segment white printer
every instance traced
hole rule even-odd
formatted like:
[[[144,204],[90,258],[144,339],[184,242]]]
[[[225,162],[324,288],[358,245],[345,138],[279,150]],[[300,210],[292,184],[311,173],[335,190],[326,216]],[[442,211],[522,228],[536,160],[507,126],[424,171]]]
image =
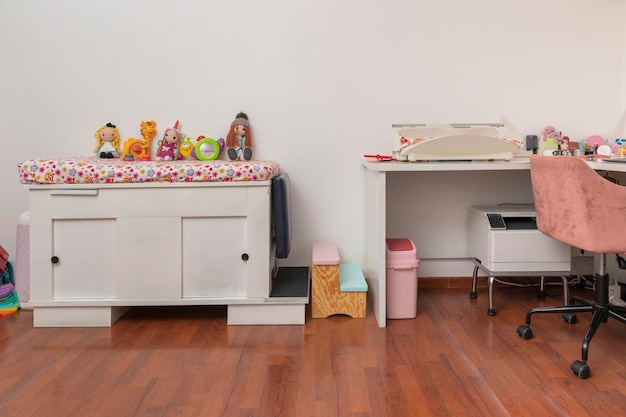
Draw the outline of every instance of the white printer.
[[[469,244],[470,256],[477,259],[487,269],[492,272],[554,272],[558,271],[569,272],[571,268],[571,250],[570,246],[555,240],[545,235],[537,229],[536,220],[536,214],[533,205],[499,205],[495,206],[474,206],[469,208]]]

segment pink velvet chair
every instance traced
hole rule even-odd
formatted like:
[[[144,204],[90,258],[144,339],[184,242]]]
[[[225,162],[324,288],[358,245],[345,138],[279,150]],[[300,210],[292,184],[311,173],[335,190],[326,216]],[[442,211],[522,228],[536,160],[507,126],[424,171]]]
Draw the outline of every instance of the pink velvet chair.
[[[579,297],[572,297],[569,305],[554,307],[543,307],[530,309],[526,316],[526,324],[518,327],[518,334],[525,339],[532,338],[531,317],[534,313],[562,313],[565,321],[575,324],[577,312],[591,312],[592,316],[582,344],[582,358],[572,363],[571,370],[583,380],[590,376],[590,369],[587,364],[588,350],[591,339],[601,323],[612,317],[626,324],[626,314],[623,308],[612,305],[609,301],[609,277],[606,271],[606,253],[626,253],[626,188],[604,178],[594,171],[584,160],[574,157],[533,155],[530,159],[530,169],[538,229],[548,236],[585,251],[598,253],[600,260],[595,277],[595,300],[589,300]]]

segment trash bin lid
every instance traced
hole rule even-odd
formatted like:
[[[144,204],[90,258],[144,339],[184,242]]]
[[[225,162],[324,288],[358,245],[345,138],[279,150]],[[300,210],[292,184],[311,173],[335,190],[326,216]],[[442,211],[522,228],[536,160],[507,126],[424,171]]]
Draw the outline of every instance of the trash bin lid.
[[[393,268],[409,268],[416,267],[420,264],[417,258],[417,251],[412,241],[406,238],[400,238],[398,239],[387,239],[386,242],[387,246],[386,255],[386,266]]]
[[[390,238],[386,240],[388,249],[391,251],[414,251],[414,246],[411,240],[406,238]]]

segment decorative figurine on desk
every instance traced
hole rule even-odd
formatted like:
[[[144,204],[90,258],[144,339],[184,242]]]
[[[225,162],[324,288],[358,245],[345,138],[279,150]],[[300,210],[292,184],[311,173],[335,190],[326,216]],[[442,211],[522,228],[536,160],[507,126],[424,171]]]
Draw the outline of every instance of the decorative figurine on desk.
[[[597,154],[600,147],[606,144],[604,137],[603,137],[599,135],[591,135],[584,141],[587,143],[590,150],[590,153]]]
[[[248,160],[252,159],[252,139],[247,113],[241,112],[236,115],[235,119],[231,124],[231,126],[226,138],[226,146],[227,154],[230,160]]]
[[[179,151],[179,147],[181,140],[185,135],[179,131],[179,121],[176,121],[173,128],[168,128],[165,132],[163,138],[159,141],[159,145],[155,159],[157,161],[168,161],[180,159],[182,156]]]
[[[119,157],[120,153],[119,149],[120,141],[119,133],[115,125],[108,123],[99,129],[94,135],[97,141],[96,149],[94,149],[94,153],[101,158],[105,158],[110,159]]]
[[[549,151],[550,155],[554,151],[560,151],[560,144],[562,141],[562,134],[556,130],[553,126],[547,125],[549,126],[544,127],[542,134],[540,146],[541,153]]]
[[[143,139],[130,138],[126,140],[123,150],[123,160],[128,161],[138,160],[145,161],[150,161],[150,147],[152,139],[156,134],[156,129],[157,123],[153,120],[149,121],[142,121],[140,124],[141,134]]]

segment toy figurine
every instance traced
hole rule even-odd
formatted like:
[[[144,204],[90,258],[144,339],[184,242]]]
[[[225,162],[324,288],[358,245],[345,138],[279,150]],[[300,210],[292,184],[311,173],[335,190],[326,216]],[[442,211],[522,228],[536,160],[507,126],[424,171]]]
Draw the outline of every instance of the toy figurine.
[[[192,152],[192,156],[196,159],[204,161],[214,160],[218,158],[223,151],[225,146],[225,142],[223,138],[215,139],[203,136],[199,136],[196,140],[195,146]]]
[[[226,138],[226,142],[227,154],[230,160],[244,160],[249,161],[252,157],[252,139],[248,117],[244,112],[240,112],[236,116],[235,120],[231,123],[231,126]]]
[[[562,141],[562,133],[558,131],[552,126],[549,125],[544,127],[542,134],[542,140],[540,148],[542,152],[547,151],[553,151],[560,150],[560,144]]]
[[[94,135],[97,141],[96,149],[94,149],[94,153],[101,158],[115,158],[119,157],[120,153],[119,149],[120,141],[119,133],[115,125],[108,123],[99,129]]]
[[[159,147],[156,154],[155,161],[168,161],[180,159],[182,156],[179,152],[179,147],[181,140],[185,135],[178,130],[179,126],[179,121],[176,121],[173,128],[170,128],[166,130],[163,137],[159,142]]]
[[[187,158],[190,159],[194,157],[195,157],[194,152],[194,145],[189,137],[185,137],[181,139],[179,152],[183,159]]]
[[[157,123],[153,120],[149,121],[142,121],[140,124],[142,139],[128,138],[125,143],[123,150],[123,160],[128,161],[132,161],[136,159],[143,161],[150,161],[150,146],[152,138],[156,135],[156,129]]]

